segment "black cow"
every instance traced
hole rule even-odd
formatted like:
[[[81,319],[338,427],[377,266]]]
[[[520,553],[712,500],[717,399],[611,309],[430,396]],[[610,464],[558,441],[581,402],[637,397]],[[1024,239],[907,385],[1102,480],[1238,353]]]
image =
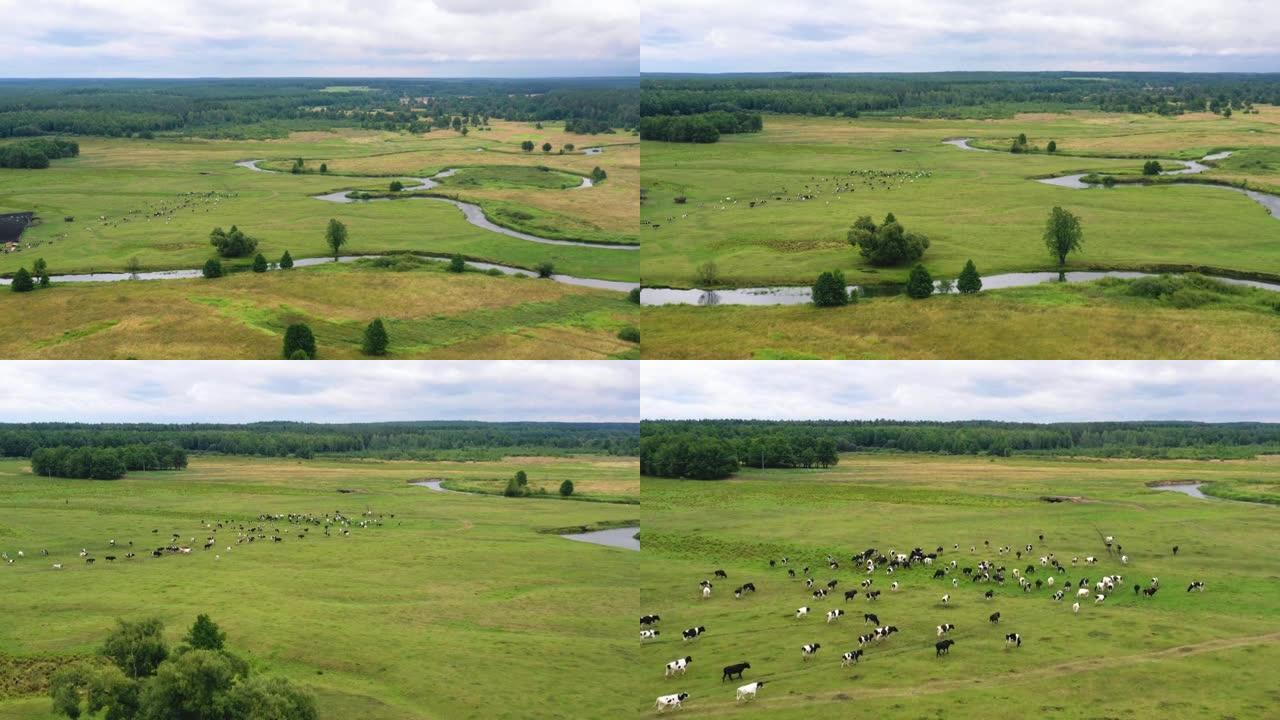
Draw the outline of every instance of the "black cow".
[[[852,599],[856,599],[858,595],[858,590],[848,590],[850,591],[845,591],[844,596],[846,602]]]
[[[645,615],[641,616],[640,621],[641,626],[647,626],[655,624],[660,621],[660,616],[656,614],[651,615]]]
[[[993,599],[994,595],[994,591],[992,590],[988,590],[984,595],[985,599],[989,600]]]
[[[834,589],[838,584],[838,580],[832,579],[834,580],[830,580],[827,584],[827,588],[830,589]]]
[[[739,680],[743,679],[743,670],[752,668],[749,662],[743,662],[723,667],[722,681],[732,679],[735,674]]]
[[[1157,587],[1150,587],[1143,590],[1143,593],[1149,598],[1155,595],[1159,588]]]
[[[955,643],[955,641],[951,639],[946,639],[935,643],[936,655],[934,656],[938,657],[944,654],[949,654],[949,650]]]
[[[933,579],[939,579],[945,577],[946,574],[944,570],[940,569],[935,571],[933,575]]]
[[[879,626],[880,621],[876,615],[871,613],[864,613],[864,622]]]
[[[714,570],[714,576],[720,578],[726,578],[727,580],[727,575],[724,570],[720,569]]]
[[[741,587],[742,591],[747,592],[745,591],[755,592],[756,588],[753,583],[747,582]]]
[[[880,595],[881,591],[878,590],[874,591],[870,591],[866,593],[867,599],[873,601],[877,599]]]
[[[989,622],[992,624],[998,624],[1000,620],[1001,616],[1001,612],[995,612],[989,616]]]

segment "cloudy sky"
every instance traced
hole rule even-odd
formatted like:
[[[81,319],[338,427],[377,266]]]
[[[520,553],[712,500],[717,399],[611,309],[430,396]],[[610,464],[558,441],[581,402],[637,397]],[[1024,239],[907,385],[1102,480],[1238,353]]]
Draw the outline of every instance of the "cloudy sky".
[[[500,76],[507,77],[635,75],[638,70],[639,0],[448,0],[0,0],[0,13],[7,29],[0,77],[410,76],[417,77]]]
[[[738,361],[682,362],[645,362],[641,378],[641,414],[644,419],[738,418],[792,420],[805,419],[998,420],[1034,422],[1112,420],[1280,421],[1280,362],[943,362],[923,361],[891,362]]]
[[[642,0],[641,66],[644,72],[842,71],[859,72],[962,70],[1150,70],[1280,72],[1280,3],[1266,0],[1219,0],[1215,2],[1182,2],[1175,0],[982,0],[794,0],[743,4],[735,0]]]
[[[638,421],[638,363],[503,361],[292,362],[274,361],[213,362],[169,361],[148,362],[12,361],[3,363],[4,379],[0,386],[0,422],[78,421],[89,422],[246,422],[272,420],[343,422],[428,420],[631,422]]]

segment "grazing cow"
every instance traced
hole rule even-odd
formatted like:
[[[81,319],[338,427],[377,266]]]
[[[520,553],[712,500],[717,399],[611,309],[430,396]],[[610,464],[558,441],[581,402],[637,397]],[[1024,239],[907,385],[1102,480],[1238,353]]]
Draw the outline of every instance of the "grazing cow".
[[[826,586],[829,590],[833,590],[838,584],[838,580],[833,579],[828,582]]]
[[[940,569],[935,571],[933,575],[933,579],[939,579],[945,577],[946,574],[944,570]]]
[[[948,594],[944,594],[941,599],[941,603],[945,605],[949,605],[950,595]]]
[[[1174,545],[1172,549],[1172,554],[1176,557],[1179,551],[1179,546]]]
[[[827,589],[820,588],[815,590],[812,595],[814,599],[820,599],[825,598],[827,594]]]
[[[871,601],[877,600],[881,593],[881,591],[878,590],[874,591],[870,591],[865,594],[867,599]]]
[[[1096,564],[1097,558],[1093,556],[1087,556],[1085,559],[1086,564],[1091,565]]]
[[[796,576],[795,570],[789,568],[788,570],[788,574],[790,578],[795,578]]]
[[[1080,588],[1077,592],[1076,596],[1079,598],[1087,597],[1091,594],[1088,588]]]
[[[841,667],[846,667],[852,664],[857,664],[859,660],[863,655],[863,650],[861,649],[851,651],[847,652],[842,655],[842,660]]]
[[[1000,620],[1001,616],[1001,612],[994,612],[989,617],[989,622],[992,624],[998,624]]]
[[[697,638],[702,634],[706,632],[706,628],[702,625],[697,627],[689,628],[682,631],[683,641],[686,641]]]
[[[899,583],[895,581],[891,585],[891,592],[897,592],[899,588]]]
[[[806,617],[809,611],[809,606],[803,606],[797,609],[795,617],[798,619]]]
[[[864,613],[864,623],[869,623],[878,626],[880,622],[876,614],[871,613]]]
[[[821,645],[817,643],[807,644],[802,646],[802,660],[807,660],[814,655],[820,649]]]
[[[955,641],[951,639],[945,639],[934,644],[936,649],[935,657],[939,657],[945,654],[949,654],[949,650],[955,643]]]
[[[1154,596],[1159,589],[1158,587],[1150,587],[1143,590],[1144,595],[1149,598]]]
[[[859,635],[858,641],[861,646],[864,646],[873,639],[874,639],[874,635]]]
[[[1057,601],[1061,601],[1064,597],[1064,591],[1060,590],[1055,592],[1051,599]]]
[[[858,590],[849,590],[844,592],[844,598],[846,603],[851,599],[856,599],[858,595]]]
[[[1098,604],[1103,602],[1106,598],[1106,596],[1102,594],[1099,594],[1095,596],[1095,604]]]
[[[52,565],[53,569],[58,570],[62,569],[63,566],[62,563],[55,563]]]
[[[660,621],[660,616],[656,614],[646,615],[641,616],[640,621],[640,626],[648,626],[656,624]]]
[[[712,586],[709,584],[702,586],[702,598],[706,599],[710,597],[712,592]]]
[[[772,559],[769,560],[769,565],[771,568],[776,567],[776,561]]]
[[[752,582],[744,583],[741,589],[744,592],[756,592],[756,588]]]
[[[681,709],[683,701],[689,697],[688,693],[681,692],[675,694],[660,696],[656,699],[655,707],[660,714],[668,709]]]
[[[760,687],[764,685],[766,681],[757,681],[737,688],[736,693],[736,702],[748,701],[753,700],[756,696]]]
[[[742,662],[736,664],[727,666],[723,668],[722,681],[732,679],[734,675],[737,675],[737,679],[742,679],[744,670],[752,668],[749,662]]]
[[[646,630],[640,630],[640,637],[642,642],[649,639],[656,639],[660,633],[660,631],[656,629],[650,629]]]
[[[1080,605],[1079,602],[1075,602],[1072,606],[1073,613],[1079,614],[1078,613],[1080,609]]]
[[[1187,587],[1187,592],[1194,591],[1192,590],[1203,592],[1205,589],[1205,583],[1199,580],[1195,580]]]
[[[723,578],[727,579],[727,575],[723,569],[718,569],[714,571],[713,575],[718,578]]]
[[[951,631],[955,629],[955,625],[951,623],[944,623],[944,624],[937,626],[937,636],[940,637]]]
[[[683,675],[686,671],[692,659],[690,655],[672,661],[666,664],[665,677],[670,678],[677,674]]]
[[[838,620],[841,616],[845,614],[842,609],[834,609],[829,611],[826,615],[826,622],[829,624]]]
[[[108,561],[114,561],[117,557],[113,555],[107,555],[103,557]]]
[[[91,557],[86,557],[85,560],[87,564],[92,564],[95,562],[95,558]]]
[[[1020,648],[1022,641],[1019,633],[1010,633],[1005,635],[1005,646],[1007,647],[1011,645]]]
[[[984,597],[985,599],[989,600],[993,599],[994,595],[994,591],[993,590],[989,590],[985,592]]]

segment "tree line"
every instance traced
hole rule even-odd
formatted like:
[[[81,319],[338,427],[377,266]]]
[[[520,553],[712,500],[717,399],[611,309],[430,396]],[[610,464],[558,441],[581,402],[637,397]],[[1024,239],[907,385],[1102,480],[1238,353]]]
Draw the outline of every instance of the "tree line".
[[[311,457],[317,454],[429,459],[438,456],[491,457],[502,454],[549,454],[578,453],[635,456],[639,449],[639,426],[631,423],[593,423],[428,421],[423,422],[339,424],[272,422],[244,424],[89,424],[62,423],[0,424],[0,456],[29,458],[38,448],[71,447],[120,448],[136,444],[168,443],[187,452],[270,457]]]
[[[56,138],[35,138],[27,140],[0,145],[0,168],[21,169],[44,169],[49,167],[51,160],[79,156],[79,146],[77,142]]]
[[[168,443],[139,443],[116,447],[96,446],[69,446],[41,447],[31,452],[31,465],[33,473],[40,476],[85,479],[113,480],[122,478],[129,471],[172,470],[186,469],[188,462],[187,453],[183,449]]]
[[[1252,423],[1132,422],[1095,422],[1042,424],[983,421],[945,422],[873,420],[780,422],[736,420],[709,420],[701,421],[647,421],[641,424],[641,472],[646,475],[708,479],[727,477],[740,467],[824,467],[839,462],[836,453],[897,451],[965,455],[1007,456],[1017,454],[1080,455],[1103,457],[1164,458],[1228,458],[1280,452],[1280,424]]]
[[[640,122],[640,135],[642,139],[672,142],[712,143],[718,141],[721,134],[751,133],[762,131],[763,122],[760,114],[741,111],[716,110],[687,116],[660,115],[643,117]]]
[[[727,106],[755,112],[856,117],[862,113],[900,114],[933,117],[972,117],[974,107],[985,107],[1005,117],[1019,110],[1093,109],[1122,112],[1174,114],[1207,110],[1224,114],[1232,107],[1249,112],[1254,104],[1280,104],[1280,74],[1138,72],[951,72],[943,73],[790,73],[703,75],[643,75],[640,111],[642,118],[666,115],[694,115]]]

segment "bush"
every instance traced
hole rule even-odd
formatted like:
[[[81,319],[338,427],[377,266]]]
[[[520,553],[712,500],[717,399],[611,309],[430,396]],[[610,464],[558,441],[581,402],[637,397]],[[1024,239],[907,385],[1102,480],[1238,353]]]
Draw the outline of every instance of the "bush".
[[[10,286],[12,292],[31,292],[34,288],[34,282],[30,273],[24,268],[19,268],[15,273]]]
[[[246,235],[234,225],[229,230],[224,232],[219,226],[210,233],[210,244],[214,246],[221,257],[241,257],[248,256],[256,250],[258,241]]]
[[[860,248],[860,254],[873,265],[882,266],[898,265],[919,260],[930,243],[927,237],[918,233],[907,232],[890,212],[881,226],[876,226],[869,216],[859,217],[848,233],[847,238],[850,243]]]
[[[260,253],[255,256],[252,266],[253,273],[265,273],[268,269],[268,263],[264,256]]]
[[[507,497],[520,497],[524,496],[526,492],[523,486],[522,487],[514,476],[508,480],[503,492],[503,495]]]
[[[202,270],[202,274],[204,278],[210,279],[222,277],[224,273],[221,262],[215,258],[210,258],[205,264]]]
[[[631,289],[628,294],[628,301],[637,305],[641,304],[641,288],[637,287]]]
[[[299,323],[290,325],[287,329],[284,337],[282,356],[287,359],[314,359],[316,355],[316,346],[314,336],[308,325]],[[305,357],[301,358],[295,357],[300,351]]]
[[[364,331],[362,346],[362,352],[366,355],[381,356],[386,354],[389,342],[385,328],[380,318],[375,318]]]
[[[1051,153],[1055,153],[1057,149],[1056,141],[1050,140],[1047,146],[1047,152]]]
[[[674,197],[674,204],[687,204],[687,197],[682,195]]]
[[[554,273],[554,265],[549,261],[545,261],[538,264],[536,270],[539,278],[550,278]]]
[[[911,297],[917,299],[921,299],[929,297],[934,292],[934,284],[931,276],[925,268],[918,263],[912,270],[909,277],[906,288],[906,293]]]
[[[1143,165],[1143,176],[1150,176],[1159,175],[1162,171],[1162,166],[1160,162],[1156,160],[1149,160]]]
[[[404,186],[402,182],[398,180],[394,180],[390,183],[389,188],[391,192],[399,192],[403,190]]]
[[[574,485],[572,481],[566,479],[561,484],[559,488],[559,494],[563,497],[568,497],[572,495],[574,491]]]
[[[695,283],[700,287],[705,289],[715,285],[719,282],[718,268],[713,261],[707,261],[698,266],[695,272]]]
[[[607,179],[607,173],[603,169],[596,165],[591,172],[591,176],[593,183],[598,184]]]
[[[290,253],[287,249],[283,254],[279,262],[280,269],[289,269],[293,267],[294,263]]]
[[[848,290],[844,275],[840,269],[821,273],[813,285],[811,295],[813,304],[818,307],[828,307],[843,306],[851,303],[851,294]]]
[[[626,342],[639,343],[640,341],[640,334],[638,328],[628,325],[620,330],[617,335],[618,338]]]
[[[464,256],[460,254],[456,254],[451,257],[448,267],[448,271],[456,273],[461,273],[465,271],[466,267]]]
[[[979,292],[982,287],[982,282],[980,277],[972,260],[970,258],[966,263],[957,281],[956,286],[958,291],[963,294],[973,294]]]

